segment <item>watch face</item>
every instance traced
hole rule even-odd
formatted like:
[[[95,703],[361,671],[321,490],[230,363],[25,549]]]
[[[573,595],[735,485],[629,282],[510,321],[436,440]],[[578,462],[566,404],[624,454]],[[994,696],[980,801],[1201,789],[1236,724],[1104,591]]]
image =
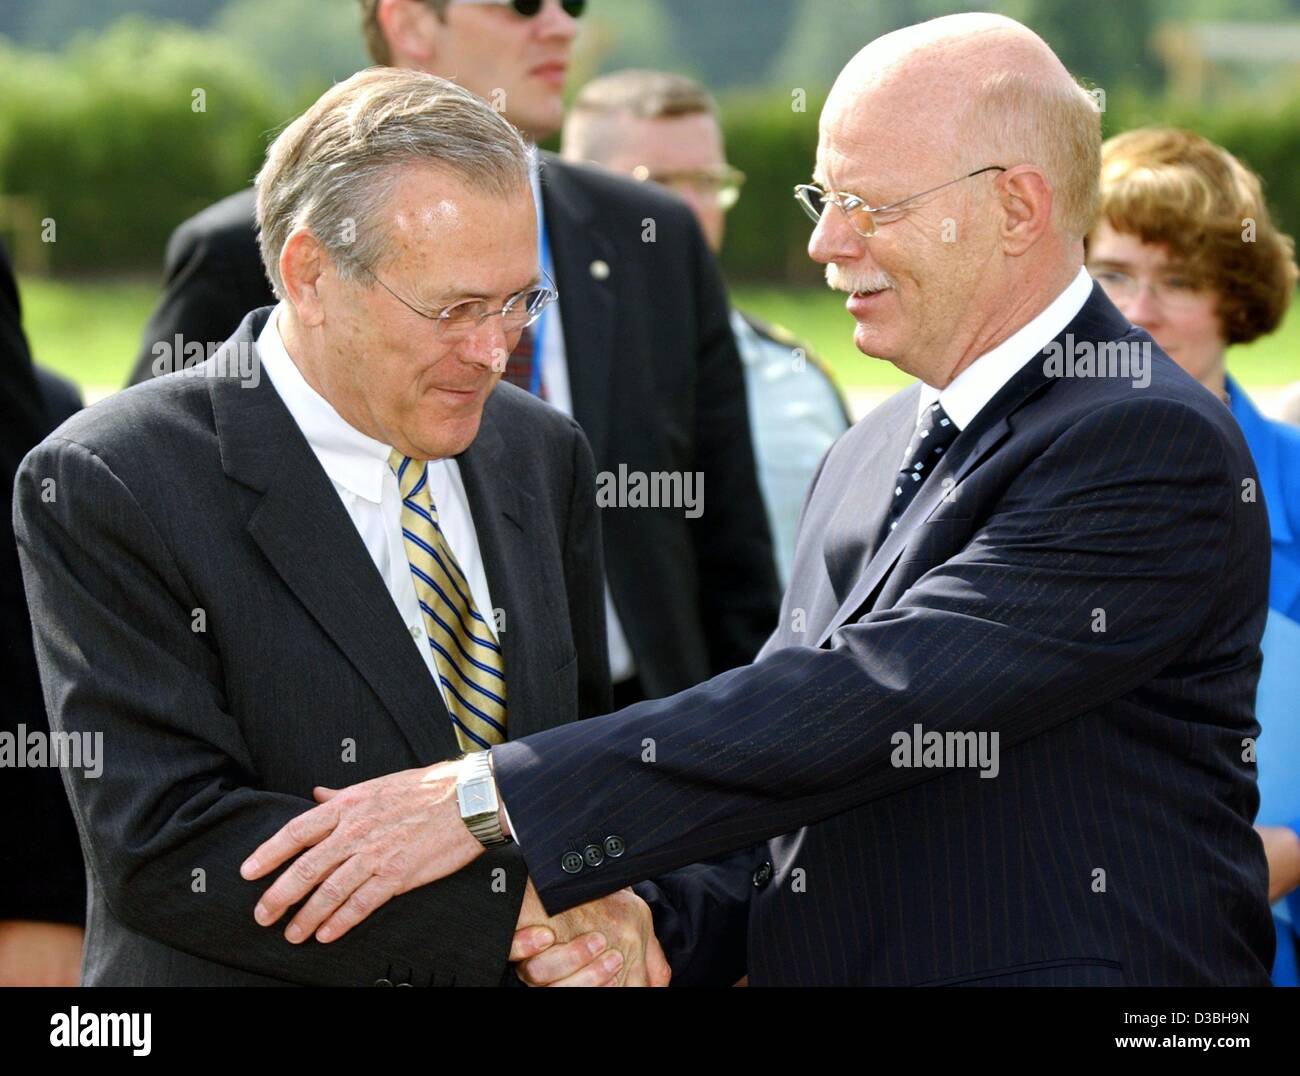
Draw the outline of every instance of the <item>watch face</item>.
[[[492,811],[494,806],[490,782],[485,780],[476,780],[461,787],[461,804],[462,814],[470,817]]]

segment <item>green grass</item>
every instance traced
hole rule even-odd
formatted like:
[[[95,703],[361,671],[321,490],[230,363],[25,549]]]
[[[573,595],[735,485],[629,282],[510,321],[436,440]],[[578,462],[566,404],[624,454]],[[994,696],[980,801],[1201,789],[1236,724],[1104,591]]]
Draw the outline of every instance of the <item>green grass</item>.
[[[23,277],[20,282],[26,330],[37,360],[70,377],[95,398],[124,384],[140,343],[141,332],[157,298],[157,286],[141,280],[73,281]],[[852,344],[852,322],[843,305],[843,298],[825,289],[733,288],[733,298],[743,309],[783,326],[804,340],[832,369],[845,389],[882,389],[905,384],[908,379],[890,364],[861,355]],[[1300,316],[1294,303],[1280,331],[1251,345],[1233,348],[1229,354],[1229,368],[1247,388],[1280,386],[1300,379]]]
[[[138,281],[63,281],[22,276],[19,283],[25,328],[35,360],[76,381],[84,391],[99,397],[106,390],[124,385],[140,344],[142,331],[159,293],[155,284]]]

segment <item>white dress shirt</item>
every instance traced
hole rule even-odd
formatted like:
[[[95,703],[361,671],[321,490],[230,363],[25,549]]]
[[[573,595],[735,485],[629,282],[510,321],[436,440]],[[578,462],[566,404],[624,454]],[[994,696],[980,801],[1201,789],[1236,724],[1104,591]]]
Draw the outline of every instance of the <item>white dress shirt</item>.
[[[541,320],[539,337],[541,370],[540,380],[548,403],[568,416],[573,417],[569,375],[560,310],[561,297],[545,311]],[[606,585],[605,602],[607,625],[607,641],[612,682],[618,683],[631,678],[636,672],[631,650],[615,611],[609,589]],[[535,145],[530,145],[530,178],[537,217],[539,241],[547,235],[543,209],[538,152]],[[550,255],[550,243],[546,241],[542,269],[554,281],[553,261]]]
[[[390,447],[353,428],[306,380],[286,349],[276,323],[281,307],[277,307],[256,342],[263,369],[327,474],[375,565],[440,693],[442,689],[414,586],[401,529],[401,499],[397,479],[389,465]],[[492,624],[492,603],[474,524],[459,469],[454,458],[428,462],[428,487],[445,538],[469,582],[472,598],[480,614]]]
[[[928,384],[922,383],[918,408],[918,422],[926,409],[937,400],[959,430],[964,429],[1013,377],[1036,356],[1043,356],[1043,349],[1063,331],[1087,302],[1094,282],[1082,266],[1077,276],[1045,309],[1001,344],[979,357],[964,370],[942,391]]]

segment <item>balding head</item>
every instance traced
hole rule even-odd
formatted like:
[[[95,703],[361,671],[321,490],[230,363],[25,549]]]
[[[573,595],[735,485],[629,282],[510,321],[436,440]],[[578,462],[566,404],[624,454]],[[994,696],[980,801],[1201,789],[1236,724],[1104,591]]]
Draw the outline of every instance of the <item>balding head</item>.
[[[1013,67],[1026,73],[1037,73],[1044,79],[1055,78],[1067,85],[1073,80],[1047,44],[1024,25],[1004,16],[987,13],[966,13],[937,18],[888,33],[867,44],[847,64],[837,79],[836,90],[854,92],[899,80],[917,71],[959,76],[964,72],[979,78],[991,67]]]
[[[828,281],[843,290],[887,291],[850,304],[858,324],[855,340],[860,349],[940,386],[1030,320],[1063,289],[1082,263],[1082,242],[1096,210],[1101,118],[1093,100],[1075,81],[1042,39],[1013,20],[991,14],[964,14],[937,19],[885,35],[864,47],[840,73],[822,112],[815,183],[824,188],[858,196],[874,207],[909,199],[899,210],[879,216],[877,234],[865,240],[848,227],[843,213],[825,213],[809,247],[811,256],[828,265]]]
[[[1039,35],[1007,17],[983,13],[953,15],[898,30],[873,41],[857,53],[838,77],[823,112],[823,123],[833,116],[841,121],[869,108],[873,131],[903,139],[955,174],[992,164],[1035,164],[1043,170],[1053,192],[1054,222],[1072,239],[1082,239],[1091,226],[1096,213],[1100,152],[1100,116],[1094,103]]]

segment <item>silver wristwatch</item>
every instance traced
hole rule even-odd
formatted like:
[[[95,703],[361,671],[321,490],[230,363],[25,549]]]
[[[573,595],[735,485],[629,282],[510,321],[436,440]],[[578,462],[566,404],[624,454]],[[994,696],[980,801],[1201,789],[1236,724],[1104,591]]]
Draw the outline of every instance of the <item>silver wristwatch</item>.
[[[456,791],[461,817],[472,834],[487,848],[507,843],[510,839],[503,832],[498,815],[499,802],[487,750],[469,754],[461,761]]]

